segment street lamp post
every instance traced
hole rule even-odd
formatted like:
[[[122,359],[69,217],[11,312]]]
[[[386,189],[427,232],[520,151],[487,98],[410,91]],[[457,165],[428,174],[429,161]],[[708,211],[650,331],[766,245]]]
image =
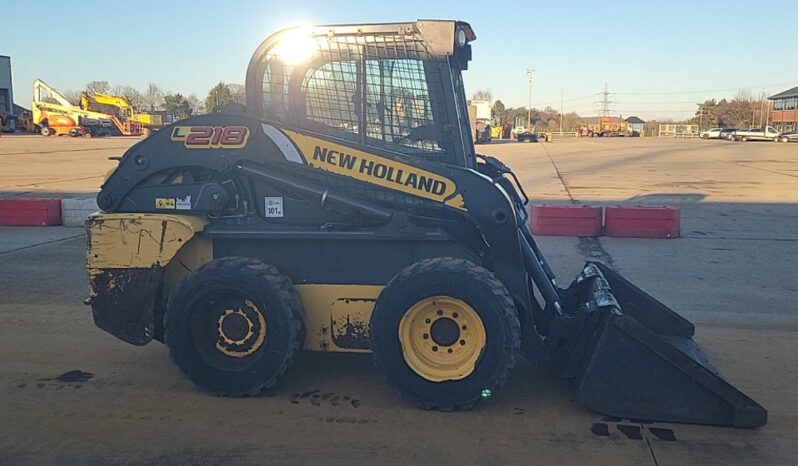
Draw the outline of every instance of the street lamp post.
[[[532,77],[535,71],[533,68],[527,68],[526,73],[528,77],[529,88],[528,99],[528,111],[526,131],[530,131],[531,127],[531,111],[532,89]]]

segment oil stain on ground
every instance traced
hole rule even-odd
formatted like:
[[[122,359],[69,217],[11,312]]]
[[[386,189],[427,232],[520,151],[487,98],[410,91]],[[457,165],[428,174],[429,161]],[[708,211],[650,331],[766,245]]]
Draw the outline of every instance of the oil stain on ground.
[[[321,389],[317,389],[301,393],[294,393],[289,398],[289,402],[293,404],[309,403],[315,406],[330,405],[334,407],[347,406],[358,408],[361,404],[360,400],[346,395],[339,394],[335,392],[328,392],[322,393]]]
[[[94,377],[94,374],[80,370],[72,370],[53,377],[48,377],[36,379],[36,389],[42,389],[46,387],[58,390],[68,387],[75,389],[81,388],[83,383],[87,382]],[[24,389],[28,384],[26,381],[17,385],[17,388]]]
[[[57,376],[55,380],[66,383],[72,383],[87,382],[95,376],[92,373],[79,370],[74,370],[63,373]]]

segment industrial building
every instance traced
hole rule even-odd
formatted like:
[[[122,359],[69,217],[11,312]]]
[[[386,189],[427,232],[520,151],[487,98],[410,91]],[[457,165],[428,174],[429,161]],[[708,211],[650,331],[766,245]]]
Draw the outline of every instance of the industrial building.
[[[629,116],[625,121],[627,122],[628,126],[630,132],[636,132],[639,134],[643,134],[645,131],[645,121],[635,116]]]
[[[798,86],[769,97],[768,99],[773,101],[772,120],[773,125],[779,132],[788,132],[798,129]]]
[[[5,114],[13,114],[13,91],[11,69],[11,60],[9,56],[0,55],[0,115]]]

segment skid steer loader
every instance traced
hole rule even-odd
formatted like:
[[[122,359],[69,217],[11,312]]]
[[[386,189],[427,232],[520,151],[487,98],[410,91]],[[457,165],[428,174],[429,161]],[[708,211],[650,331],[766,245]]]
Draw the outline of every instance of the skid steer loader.
[[[527,225],[527,197],[513,172],[499,160],[475,154],[461,72],[467,69],[475,34],[466,22],[423,20],[408,23],[324,26],[284,30],[266,39],[253,54],[246,75],[246,105],[229,105],[216,113],[183,120],[131,146],[104,183],[97,199],[101,210],[87,221],[90,302],[96,325],[126,342],[141,346],[155,339],[165,343],[178,367],[194,384],[211,393],[232,396],[254,395],[274,385],[293,363],[299,351],[371,352],[377,369],[399,393],[424,409],[468,409],[501,387],[519,354],[574,381],[578,402],[593,410],[617,417],[747,427],[765,425],[766,410],[721,378],[693,340],[693,325],[601,263],[588,263],[568,289],[559,288]]]

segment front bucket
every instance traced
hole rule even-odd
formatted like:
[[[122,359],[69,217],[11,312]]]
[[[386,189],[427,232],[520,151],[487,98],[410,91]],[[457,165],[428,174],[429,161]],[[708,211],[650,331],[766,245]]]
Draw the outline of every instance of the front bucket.
[[[748,428],[763,426],[767,420],[767,412],[763,407],[732,386],[721,377],[692,338],[694,331],[692,324],[602,264],[589,262],[582,273],[567,291],[566,319],[572,319],[570,324],[553,326],[553,330],[568,328],[570,343],[564,346],[561,339],[559,350],[563,373],[575,380],[578,403],[604,414],[624,418],[730,426]]]

